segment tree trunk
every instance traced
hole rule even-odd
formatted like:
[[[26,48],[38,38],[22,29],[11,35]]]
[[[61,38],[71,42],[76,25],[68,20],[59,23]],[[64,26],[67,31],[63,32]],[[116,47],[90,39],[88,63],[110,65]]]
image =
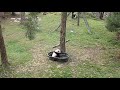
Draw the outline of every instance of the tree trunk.
[[[16,15],[15,12],[12,12],[12,16],[15,16]]]
[[[61,25],[60,38],[60,49],[62,53],[66,52],[65,42],[66,32],[66,24],[67,16],[67,12],[62,12],[61,19]]]
[[[72,12],[72,20],[74,17],[74,12]]]
[[[21,12],[21,22],[22,24],[25,20],[25,12]]]
[[[6,65],[10,64],[8,62],[7,56],[6,49],[4,42],[4,39],[2,34],[1,21],[0,22],[0,47],[1,57],[1,61],[2,65],[8,66]]]
[[[99,12],[99,17],[102,21],[104,14],[104,12]]]
[[[87,20],[85,16],[85,12],[82,12],[83,19],[85,23],[87,28],[88,28],[88,33],[91,34],[91,29]]]
[[[43,12],[43,15],[46,15],[47,13],[48,12]]]
[[[78,12],[78,21],[77,25],[79,26],[80,20],[80,12]]]
[[[4,12],[0,12],[0,17],[5,18],[5,16]]]
[[[57,31],[58,29],[61,25],[61,22],[60,25],[53,31]],[[69,16],[71,12],[67,14],[67,18]],[[66,18],[66,20],[67,20],[67,19]]]

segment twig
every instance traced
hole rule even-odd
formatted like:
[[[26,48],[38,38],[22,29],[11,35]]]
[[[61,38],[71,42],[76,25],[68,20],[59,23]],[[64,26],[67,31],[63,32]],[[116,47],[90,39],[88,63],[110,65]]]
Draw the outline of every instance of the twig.
[[[61,45],[59,44],[53,47],[54,48],[55,48]],[[69,42],[71,40],[67,40],[65,43]]]
[[[56,31],[60,28],[61,24],[60,22],[60,25],[53,31]],[[71,12],[66,16],[68,17],[69,16]]]

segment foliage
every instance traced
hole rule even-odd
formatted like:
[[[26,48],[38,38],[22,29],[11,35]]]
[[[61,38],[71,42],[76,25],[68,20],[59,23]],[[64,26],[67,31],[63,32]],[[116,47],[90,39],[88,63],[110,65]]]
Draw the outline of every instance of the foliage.
[[[120,30],[120,12],[113,12],[113,14],[109,15],[106,21],[107,24],[106,27],[109,31],[114,32],[119,32]]]
[[[28,19],[23,23],[24,27],[25,29],[26,27],[27,32],[26,33],[26,37],[27,37],[31,40],[35,38],[35,35],[37,31],[39,31],[38,18],[37,17],[38,13],[36,12],[30,12],[28,16]]]

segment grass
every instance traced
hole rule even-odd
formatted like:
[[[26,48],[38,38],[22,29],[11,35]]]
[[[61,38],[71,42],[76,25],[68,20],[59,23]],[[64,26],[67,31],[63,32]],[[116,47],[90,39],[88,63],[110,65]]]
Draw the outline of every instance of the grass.
[[[34,78],[38,77],[43,78],[41,77],[50,78],[73,78],[71,77],[78,78],[110,78],[114,77],[115,78],[119,78],[120,76],[120,59],[118,58],[120,51],[120,46],[119,41],[115,41],[115,33],[111,32],[109,32],[105,27],[105,21],[91,18],[87,18],[90,25],[92,32],[92,34],[88,34],[87,29],[84,22],[82,18],[80,20],[80,26],[77,26],[77,21],[76,19],[74,20],[69,16],[67,20],[66,40],[70,40],[66,45],[67,53],[69,54],[70,58],[68,62],[67,63],[63,63],[53,62],[49,60],[48,59],[47,54],[48,52],[53,50],[53,46],[59,44],[59,32],[60,28],[59,27],[58,31],[54,31],[58,26],[60,23],[61,17],[59,12],[56,13],[54,12],[44,15],[40,14],[39,17],[41,17],[40,28],[40,32],[36,33],[36,37],[34,40],[30,41],[25,37],[25,30],[21,28],[21,26],[17,23],[12,22],[11,23],[9,19],[5,21],[4,20],[3,27],[6,27],[5,28],[3,32],[5,40],[6,47],[7,49],[8,59],[11,64],[10,68],[5,70],[2,66],[0,69],[0,76],[1,78],[5,77],[24,78],[28,77],[29,78],[33,77]],[[72,30],[73,32],[70,31]]]

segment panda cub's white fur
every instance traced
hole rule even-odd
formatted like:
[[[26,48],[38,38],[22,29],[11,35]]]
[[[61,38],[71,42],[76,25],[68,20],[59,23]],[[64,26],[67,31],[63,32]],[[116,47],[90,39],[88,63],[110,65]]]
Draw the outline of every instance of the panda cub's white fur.
[[[52,57],[56,57],[58,55],[54,52],[53,51]]]
[[[56,49],[55,52],[57,53],[61,53],[60,49]]]
[[[57,53],[61,53],[60,49],[57,49],[53,52],[52,57],[56,57],[57,55]]]

